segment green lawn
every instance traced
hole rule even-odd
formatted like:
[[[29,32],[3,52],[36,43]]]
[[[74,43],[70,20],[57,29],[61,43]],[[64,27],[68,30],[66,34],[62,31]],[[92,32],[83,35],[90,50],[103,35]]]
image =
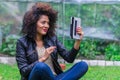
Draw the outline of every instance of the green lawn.
[[[88,72],[86,74],[81,80],[120,80],[120,67],[118,66],[113,66],[103,67],[95,66],[91,67],[90,65]],[[16,65],[10,66],[11,65],[0,64],[0,80],[20,80],[20,76]],[[67,69],[71,67],[72,64],[67,64]]]
[[[120,80],[120,67],[118,66],[104,66],[106,67],[102,66],[89,66],[89,70],[88,71],[84,77],[81,77],[83,78],[79,80]],[[68,68],[72,65],[70,64],[68,64],[67,67]]]
[[[20,80],[20,74],[19,74],[17,66],[15,65],[9,66],[11,65],[0,64],[0,80]]]

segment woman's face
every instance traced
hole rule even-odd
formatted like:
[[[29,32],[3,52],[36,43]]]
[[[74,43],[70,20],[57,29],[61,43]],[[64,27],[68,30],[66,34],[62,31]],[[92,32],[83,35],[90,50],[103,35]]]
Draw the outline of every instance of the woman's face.
[[[49,20],[48,16],[44,15],[41,15],[38,21],[37,22],[37,34],[42,35],[46,35],[47,32],[49,28]]]

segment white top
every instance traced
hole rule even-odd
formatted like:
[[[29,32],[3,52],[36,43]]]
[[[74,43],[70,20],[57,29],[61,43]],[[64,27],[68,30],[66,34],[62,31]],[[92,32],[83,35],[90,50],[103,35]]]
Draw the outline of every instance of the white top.
[[[55,73],[52,61],[51,56],[49,56],[47,60],[45,62],[50,68],[52,71],[55,76],[57,74]],[[36,47],[36,49],[38,53],[39,58],[42,57],[45,53],[45,47],[39,48],[40,47]]]

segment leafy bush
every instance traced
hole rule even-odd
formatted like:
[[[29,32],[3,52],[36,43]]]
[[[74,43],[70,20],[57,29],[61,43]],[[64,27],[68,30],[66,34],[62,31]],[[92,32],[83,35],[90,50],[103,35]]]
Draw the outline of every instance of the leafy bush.
[[[120,45],[117,43],[110,43],[105,49],[105,59],[108,60],[118,60],[119,59],[120,61]]]
[[[112,55],[111,60],[116,61],[120,61],[120,55]]]
[[[4,42],[2,44],[0,48],[0,52],[4,54],[8,54],[9,55],[14,56],[16,52],[16,46],[17,38],[18,40],[19,36],[14,35],[10,35],[6,37]]]
[[[87,39],[83,41],[82,41],[80,45],[80,54],[84,56],[89,59],[95,59],[96,55],[100,54],[102,53],[98,50],[97,49],[98,45],[97,47],[98,41],[97,40],[95,41],[96,40]]]

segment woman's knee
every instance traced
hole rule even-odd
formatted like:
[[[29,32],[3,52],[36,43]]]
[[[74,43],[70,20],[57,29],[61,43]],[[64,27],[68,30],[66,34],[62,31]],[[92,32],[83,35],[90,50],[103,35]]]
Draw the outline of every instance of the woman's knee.
[[[46,70],[48,67],[48,65],[42,62],[38,62],[35,66],[36,69],[39,70]]]
[[[88,69],[88,64],[86,62],[82,61],[77,63],[79,66],[82,66],[83,70],[87,71]]]

